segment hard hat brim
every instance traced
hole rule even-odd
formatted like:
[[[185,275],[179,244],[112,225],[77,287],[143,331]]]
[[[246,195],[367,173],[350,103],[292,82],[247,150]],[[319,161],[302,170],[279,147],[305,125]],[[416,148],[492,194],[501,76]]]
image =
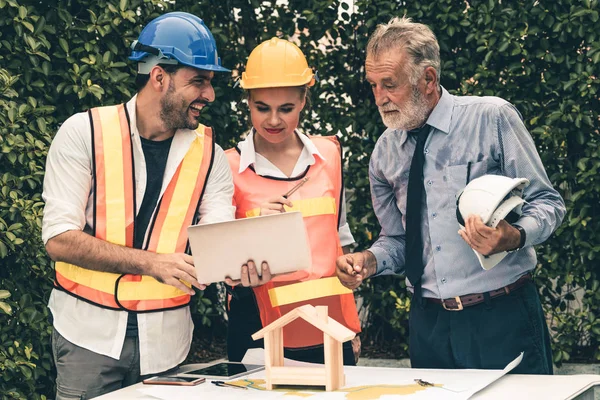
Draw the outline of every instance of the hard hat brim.
[[[252,79],[249,79],[243,75],[241,80],[240,78],[240,87],[246,90],[255,89],[271,88],[288,87],[299,87],[303,86],[312,87],[316,83],[315,79],[313,74],[308,81],[304,79],[296,81],[297,82],[292,81],[268,82],[252,82]]]
[[[508,253],[504,252],[497,253],[489,256],[484,256],[477,252],[478,251],[473,250],[473,251],[477,257],[480,264],[484,270],[490,270],[498,264],[505,258]]]

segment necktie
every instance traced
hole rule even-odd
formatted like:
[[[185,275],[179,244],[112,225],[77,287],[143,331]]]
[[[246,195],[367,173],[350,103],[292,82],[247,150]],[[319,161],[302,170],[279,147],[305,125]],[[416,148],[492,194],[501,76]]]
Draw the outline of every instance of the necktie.
[[[411,163],[409,175],[407,194],[406,217],[406,239],[405,256],[406,274],[410,282],[414,288],[414,296],[420,303],[421,299],[421,278],[424,270],[423,259],[423,239],[421,235],[421,219],[422,203],[425,190],[424,187],[423,170],[424,160],[424,146],[430,131],[430,127],[427,124],[422,127],[408,132],[408,134],[417,135],[416,145]]]

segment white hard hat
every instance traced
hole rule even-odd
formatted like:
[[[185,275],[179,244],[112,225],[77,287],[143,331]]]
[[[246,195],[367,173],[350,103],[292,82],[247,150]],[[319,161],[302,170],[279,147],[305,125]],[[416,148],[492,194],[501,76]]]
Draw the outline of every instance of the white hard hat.
[[[515,222],[521,214],[522,205],[526,201],[522,198],[523,190],[529,185],[529,180],[525,178],[513,178],[497,175],[485,175],[470,181],[457,198],[457,218],[460,225],[464,227],[464,218],[470,215],[479,215],[485,225],[495,229],[501,220],[505,219],[509,222]],[[473,250],[483,268],[489,270],[499,263],[507,254],[507,252],[497,253],[489,256],[485,256]]]

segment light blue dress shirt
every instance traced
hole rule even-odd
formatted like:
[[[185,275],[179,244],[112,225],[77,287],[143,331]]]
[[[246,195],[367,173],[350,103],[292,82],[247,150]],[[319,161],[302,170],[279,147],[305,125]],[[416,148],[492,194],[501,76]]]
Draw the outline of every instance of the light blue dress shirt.
[[[503,99],[492,97],[453,96],[442,87],[442,96],[426,122],[432,129],[425,145],[425,159],[423,171],[426,195],[422,207],[423,262],[425,266],[422,282],[423,296],[443,299],[466,294],[486,292],[508,285],[536,266],[536,254],[532,246],[544,242],[561,222],[566,212],[564,202],[549,181],[532,139],[515,107]],[[523,213],[517,224],[524,228],[526,235],[525,247],[506,256],[498,265],[487,271],[482,268],[472,250],[458,234],[459,226],[456,217],[456,196],[466,185],[468,168],[471,180],[487,173],[529,179],[530,184],[524,191]],[[405,215],[409,170],[417,139],[403,130],[387,129],[376,143],[370,162],[369,174],[374,211],[381,226],[381,235],[370,249],[377,259],[377,275],[403,274],[405,270]]]

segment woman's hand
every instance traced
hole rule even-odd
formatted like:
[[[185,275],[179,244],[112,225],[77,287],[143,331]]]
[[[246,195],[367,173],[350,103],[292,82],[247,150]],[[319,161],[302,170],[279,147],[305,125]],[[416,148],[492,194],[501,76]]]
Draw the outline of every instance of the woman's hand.
[[[254,287],[262,285],[268,282],[272,279],[272,276],[267,262],[263,261],[261,264],[261,274],[259,275],[255,264],[253,260],[248,260],[247,263],[242,265],[241,270],[241,278],[238,280],[233,280],[229,278],[225,278],[225,283],[230,286],[234,286],[241,285],[245,287]]]
[[[260,209],[260,216],[281,213],[285,212],[284,205],[289,207],[293,207],[293,203],[285,197],[281,196],[276,196],[268,199],[265,203],[261,204]]]

